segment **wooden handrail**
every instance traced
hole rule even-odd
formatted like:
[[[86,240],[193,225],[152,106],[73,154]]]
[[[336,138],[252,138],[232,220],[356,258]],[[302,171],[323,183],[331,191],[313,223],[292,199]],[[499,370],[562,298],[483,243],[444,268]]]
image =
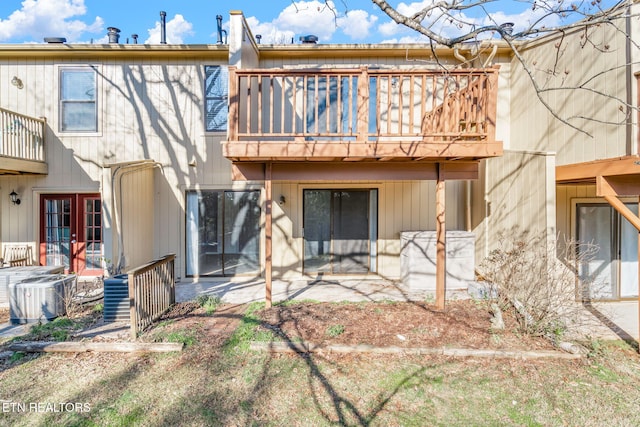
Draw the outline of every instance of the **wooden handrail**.
[[[130,302],[130,323],[131,335],[133,339],[137,338],[138,333],[150,325],[169,309],[175,302],[175,287],[174,270],[175,254],[169,254],[160,259],[137,268],[128,273],[129,298]]]
[[[369,142],[384,137],[405,137],[415,139],[438,137],[450,140],[480,140],[491,142],[495,140],[495,129],[498,68],[452,70],[444,72],[437,70],[414,69],[406,70],[390,69],[380,70],[363,67],[342,69],[232,69],[230,73],[229,96],[229,141],[286,141],[313,138]]]
[[[42,162],[46,161],[45,139],[46,119],[42,118],[36,118],[17,113],[0,107],[0,156],[5,157]]]

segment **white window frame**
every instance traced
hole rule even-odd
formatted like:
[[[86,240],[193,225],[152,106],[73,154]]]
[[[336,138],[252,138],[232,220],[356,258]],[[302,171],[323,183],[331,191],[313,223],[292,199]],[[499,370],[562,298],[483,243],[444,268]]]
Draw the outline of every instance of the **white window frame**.
[[[68,65],[62,65],[58,67],[58,83],[59,87],[58,94],[58,128],[60,133],[67,134],[80,135],[84,134],[95,135],[99,133],[99,111],[100,91],[98,75],[99,74],[98,67],[94,65],[77,65],[72,64]],[[81,100],[67,100],[63,99],[63,73],[71,71],[93,71],[94,75],[94,87],[95,95],[93,101]],[[71,130],[63,129],[64,104],[73,103],[90,103],[91,101],[94,105],[94,115],[95,121],[92,129],[85,129]]]
[[[205,132],[212,133],[227,132],[228,128],[228,108],[229,92],[228,94],[229,87],[228,80],[226,83],[226,94],[219,96],[209,96],[206,85],[207,83],[207,72],[209,68],[216,67],[223,69],[226,69],[226,74],[228,79],[228,65],[222,64],[204,64],[202,69],[204,74],[203,79],[204,83],[203,92],[203,106],[204,128]],[[226,120],[224,124],[224,128],[213,129],[209,129],[207,115],[208,115],[207,106],[208,101],[214,101],[226,104]]]

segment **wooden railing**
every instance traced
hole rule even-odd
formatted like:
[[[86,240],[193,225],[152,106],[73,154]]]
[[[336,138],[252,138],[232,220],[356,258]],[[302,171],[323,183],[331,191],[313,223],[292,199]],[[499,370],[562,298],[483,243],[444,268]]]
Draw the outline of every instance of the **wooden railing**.
[[[45,132],[46,120],[27,116],[4,109],[0,108],[0,156],[33,161],[45,162]]]
[[[150,325],[169,309],[171,305],[175,303],[174,254],[170,254],[160,259],[128,272],[128,278],[130,306],[131,337],[135,339],[138,333]]]
[[[229,141],[284,141],[306,139],[320,140],[371,141],[399,138],[406,140],[430,141],[473,140],[493,142],[495,137],[497,86],[498,68],[439,71],[430,70],[326,69],[274,69],[240,70],[230,68]]]

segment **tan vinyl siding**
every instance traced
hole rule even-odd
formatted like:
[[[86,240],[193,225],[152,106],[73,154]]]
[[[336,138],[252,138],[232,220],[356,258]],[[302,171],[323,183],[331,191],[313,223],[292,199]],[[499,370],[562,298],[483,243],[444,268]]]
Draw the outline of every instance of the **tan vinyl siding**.
[[[303,213],[302,194],[303,189],[316,188],[330,189],[337,188],[349,189],[358,188],[378,189],[378,250],[377,259],[378,275],[392,279],[400,279],[400,231],[435,230],[435,182],[401,181],[392,182],[338,182],[316,183],[274,183],[273,188],[274,205],[273,214],[274,221],[273,230],[273,267],[274,277],[299,277],[302,273],[303,245],[302,229],[303,225],[302,217]],[[447,230],[462,230],[464,225],[464,183],[460,181],[450,181],[446,183],[447,209]],[[286,197],[285,205],[277,204],[281,194]]]
[[[119,231],[122,235],[123,248],[125,257],[125,263],[122,268],[124,272],[151,261],[154,257],[154,235],[159,235],[154,232],[154,170],[151,166],[142,170],[134,170],[130,173],[124,172],[121,179],[116,179],[116,186],[122,185],[120,191],[116,190],[115,195],[119,199],[115,205],[119,205],[120,227]]]
[[[485,160],[480,172],[482,179],[474,184],[475,188],[473,193],[474,205],[472,222],[476,236],[476,258],[478,263],[489,255],[491,251],[500,247],[503,242],[510,240],[515,241],[527,236],[545,239],[551,245],[555,236],[555,194],[554,190],[555,178],[555,168],[553,156],[542,153],[507,151],[502,157]],[[485,188],[485,195],[481,192]]]
[[[551,109],[566,121],[584,132],[576,130],[554,118],[549,110],[538,100],[530,78],[517,58],[513,57],[511,81],[512,92],[511,105],[511,140],[508,148],[520,150],[556,151],[558,165],[622,156],[629,153],[625,121],[627,108],[623,105],[627,98],[626,85],[626,39],[623,33],[609,24],[588,29],[588,41],[583,30],[571,32],[564,37],[551,38],[543,42],[533,43],[532,47],[522,49],[521,53],[540,88],[548,91],[541,94],[542,99],[548,103]],[[588,90],[570,89],[581,85]],[[619,24],[624,25],[622,19]]]

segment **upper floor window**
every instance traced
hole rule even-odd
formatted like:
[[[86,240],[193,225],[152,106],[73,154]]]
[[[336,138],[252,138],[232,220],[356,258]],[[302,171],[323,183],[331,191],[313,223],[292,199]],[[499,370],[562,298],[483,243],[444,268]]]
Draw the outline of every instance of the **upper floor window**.
[[[97,92],[96,81],[96,72],[93,68],[83,67],[81,68],[63,68],[60,72],[60,131],[65,132],[97,132],[97,109],[96,96]]]
[[[205,66],[205,86],[204,90],[205,100],[205,130],[211,132],[227,130],[228,112],[228,68],[225,66]]]

